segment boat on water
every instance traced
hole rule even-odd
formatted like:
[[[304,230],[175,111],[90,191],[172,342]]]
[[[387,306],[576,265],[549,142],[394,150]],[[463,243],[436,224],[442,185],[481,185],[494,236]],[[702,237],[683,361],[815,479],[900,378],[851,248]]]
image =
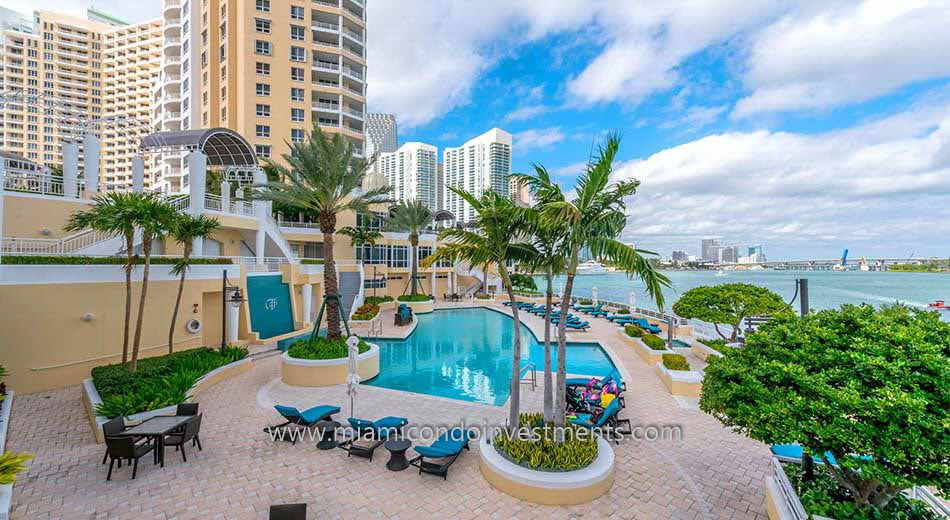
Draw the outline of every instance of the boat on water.
[[[726,272],[725,271],[720,269],[721,270],[717,270],[715,276],[718,277],[722,277],[726,276]]]
[[[946,304],[944,300],[937,300],[934,302],[928,304],[928,308],[932,309],[941,310],[950,310],[950,305]]]
[[[577,267],[576,275],[586,275],[603,274],[607,272],[607,268],[598,262],[591,260],[592,261],[581,262]]]

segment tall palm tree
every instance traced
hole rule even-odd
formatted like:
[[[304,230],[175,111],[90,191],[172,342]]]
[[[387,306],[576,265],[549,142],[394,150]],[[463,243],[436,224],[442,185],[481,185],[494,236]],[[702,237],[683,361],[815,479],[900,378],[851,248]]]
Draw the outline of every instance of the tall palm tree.
[[[268,167],[279,174],[281,180],[269,181],[255,197],[316,215],[323,236],[324,260],[324,290],[326,297],[339,295],[333,248],[338,214],[345,211],[365,212],[371,204],[387,202],[390,186],[385,186],[361,191],[362,181],[369,167],[367,162],[353,155],[353,145],[340,134],[326,134],[315,124],[306,141],[288,143],[289,152],[282,155],[283,165],[272,161],[267,162]],[[327,299],[327,322],[328,338],[341,337],[340,324],[341,312],[336,298]]]
[[[173,274],[180,275],[179,285],[168,336],[168,353],[173,354],[173,338],[185,282],[186,274],[190,266],[194,242],[198,239],[203,239],[211,236],[220,226],[217,219],[207,217],[203,215],[195,216],[185,213],[177,214],[170,231],[171,237],[183,247],[183,258],[175,264],[171,271]]]
[[[349,237],[351,246],[355,248],[366,245],[374,246],[377,241],[383,237],[382,233],[372,229],[366,225],[360,226],[347,226],[339,230],[339,234]]]
[[[552,361],[550,340],[551,334],[551,321],[553,302],[553,279],[564,271],[566,262],[565,239],[567,235],[565,230],[542,219],[538,210],[533,208],[525,212],[526,218],[526,231],[530,232],[531,242],[538,254],[527,266],[534,271],[543,273],[546,284],[545,298],[546,302],[544,321],[544,366],[543,379],[544,383],[543,410],[545,423],[554,422],[554,388],[552,378]],[[548,172],[543,166],[534,165],[535,175],[513,173],[512,177],[517,179],[530,190],[539,204],[563,200],[563,195],[558,185],[552,181]]]
[[[137,368],[138,357],[140,349],[142,328],[144,317],[145,304],[147,300],[152,250],[154,243],[163,239],[166,233],[173,228],[178,214],[177,210],[162,198],[153,194],[142,194],[138,201],[134,214],[136,227],[141,231],[144,263],[140,298],[130,361],[130,370],[134,372]]]
[[[614,134],[599,148],[597,156],[575,184],[576,198],[570,201],[557,198],[551,186],[546,187],[545,195],[551,196],[553,200],[541,204],[539,208],[541,219],[566,230],[565,245],[567,250],[566,281],[561,306],[562,314],[568,312],[581,251],[587,248],[595,259],[609,263],[642,280],[651,296],[661,309],[663,305],[662,286],[669,286],[669,279],[654,268],[644,255],[656,255],[652,252],[632,248],[617,240],[626,223],[625,198],[635,194],[640,184],[638,180],[621,180],[611,183],[612,163],[618,151],[620,140],[618,135]],[[565,419],[566,397],[566,367],[565,363],[566,345],[566,320],[560,320],[558,327],[558,357],[555,412],[555,424],[563,424]]]
[[[452,185],[451,190],[468,202],[475,211],[476,217],[467,228],[449,228],[440,233],[439,238],[447,243],[423,260],[423,267],[429,267],[439,260],[466,261],[473,265],[495,264],[510,298],[514,302],[514,292],[506,265],[508,260],[525,261],[532,257],[530,246],[517,242],[521,235],[521,220],[520,211],[509,198],[492,191],[486,191],[479,197]],[[512,373],[510,383],[510,403],[508,423],[509,428],[517,428],[519,424],[520,396],[520,322],[518,308],[512,305],[514,324],[514,345],[512,351]]]
[[[132,273],[136,263],[134,244],[137,218],[136,213],[144,195],[136,193],[125,193],[112,192],[95,196],[92,208],[86,211],[73,213],[64,227],[65,231],[93,230],[123,237],[125,243],[126,261],[124,266],[126,291],[124,315],[124,327],[122,357],[123,364],[129,360],[130,328],[132,302]]]
[[[387,223],[387,228],[394,231],[405,232],[409,235],[411,260],[410,281],[410,294],[414,296],[418,293],[418,282],[416,278],[418,270],[418,253],[419,233],[433,223],[433,215],[430,209],[423,203],[417,200],[399,201],[391,210]],[[434,287],[431,292],[435,292]]]

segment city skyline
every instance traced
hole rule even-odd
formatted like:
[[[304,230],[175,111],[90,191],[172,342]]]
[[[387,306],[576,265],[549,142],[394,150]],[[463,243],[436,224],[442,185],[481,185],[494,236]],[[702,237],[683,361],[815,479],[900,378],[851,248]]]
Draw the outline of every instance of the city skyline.
[[[544,164],[568,188],[605,130],[619,130],[625,135],[614,176],[642,180],[640,193],[630,201],[626,238],[666,256],[712,234],[729,236],[729,243],[766,244],[770,258],[837,257],[844,248],[868,257],[947,256],[946,246],[934,238],[950,232],[950,156],[944,152],[950,131],[950,65],[938,50],[950,46],[950,35],[938,29],[950,21],[950,10],[936,3],[898,4],[871,2],[743,7],[713,2],[689,9],[578,2],[454,8],[411,1],[367,3],[368,53],[367,110],[395,114],[403,140],[425,142],[441,148],[453,146],[476,129],[500,126],[513,135],[512,171],[529,171],[533,162]],[[125,5],[116,1],[98,0],[95,7],[137,21],[161,14],[157,2]],[[85,10],[89,1],[37,2],[14,0],[4,5],[16,9]],[[851,50],[863,49],[859,60]]]

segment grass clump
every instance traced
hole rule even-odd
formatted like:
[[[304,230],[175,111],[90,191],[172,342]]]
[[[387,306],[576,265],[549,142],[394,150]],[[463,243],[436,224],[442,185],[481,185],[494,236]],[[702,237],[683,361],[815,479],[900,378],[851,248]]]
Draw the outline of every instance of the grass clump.
[[[367,304],[373,304],[378,306],[383,303],[393,301],[393,296],[369,296],[365,297],[364,302]]]
[[[568,424],[565,428],[565,442],[557,443],[554,439],[554,429],[543,425],[543,414],[537,413],[521,414],[519,431],[512,434],[501,432],[491,442],[501,455],[514,463],[526,468],[543,471],[558,472],[578,470],[590,465],[597,457],[597,438],[586,428]]]
[[[398,301],[403,302],[424,302],[429,301],[433,299],[430,295],[418,294],[416,295],[402,295],[398,297]]]
[[[299,260],[301,264],[310,265],[322,265],[326,262],[322,259],[305,259],[307,258]]]
[[[646,334],[642,336],[642,340],[650,349],[655,350],[666,350],[666,342],[661,338],[653,334]]]
[[[663,364],[668,370],[688,371],[690,368],[688,361],[685,357],[679,354],[663,354],[662,358]]]
[[[332,339],[321,336],[317,336],[311,341],[309,338],[300,340],[293,343],[288,350],[288,355],[294,358],[312,360],[317,360],[338,359],[348,357],[348,347],[346,343],[346,339],[341,337]],[[359,353],[361,354],[369,350],[369,345],[360,338],[359,349]]]
[[[615,311],[616,314],[626,315],[630,314],[630,310],[626,308],[620,308]]]
[[[374,318],[378,313],[380,309],[379,305],[371,303],[365,303],[358,308],[354,313],[352,317],[353,320],[370,320]]]
[[[593,304],[593,301],[590,299],[581,299],[578,301],[578,305],[583,306],[588,306]]]
[[[215,369],[245,358],[248,353],[245,347],[226,347],[223,353],[217,349],[204,347],[138,360],[138,369],[134,372],[129,371],[129,363],[100,366],[91,370],[93,382],[103,402],[96,407],[97,415],[113,418],[161,408],[185,402],[188,390],[203,376]]]
[[[628,324],[624,326],[624,330],[627,336],[635,338],[641,338],[644,334],[642,330],[637,326]]]

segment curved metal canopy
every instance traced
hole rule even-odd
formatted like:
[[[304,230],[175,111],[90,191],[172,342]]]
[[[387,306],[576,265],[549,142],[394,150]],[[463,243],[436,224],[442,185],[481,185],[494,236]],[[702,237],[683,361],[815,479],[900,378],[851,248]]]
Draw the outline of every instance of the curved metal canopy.
[[[454,214],[447,210],[442,209],[436,212],[433,216],[433,220],[437,222],[442,221],[448,221],[455,220]]]
[[[154,133],[143,138],[140,145],[141,150],[160,151],[180,150],[201,151],[207,156],[209,166],[228,167],[254,167],[258,165],[256,155],[250,144],[238,133],[226,128],[213,128],[178,131],[169,131]]]

